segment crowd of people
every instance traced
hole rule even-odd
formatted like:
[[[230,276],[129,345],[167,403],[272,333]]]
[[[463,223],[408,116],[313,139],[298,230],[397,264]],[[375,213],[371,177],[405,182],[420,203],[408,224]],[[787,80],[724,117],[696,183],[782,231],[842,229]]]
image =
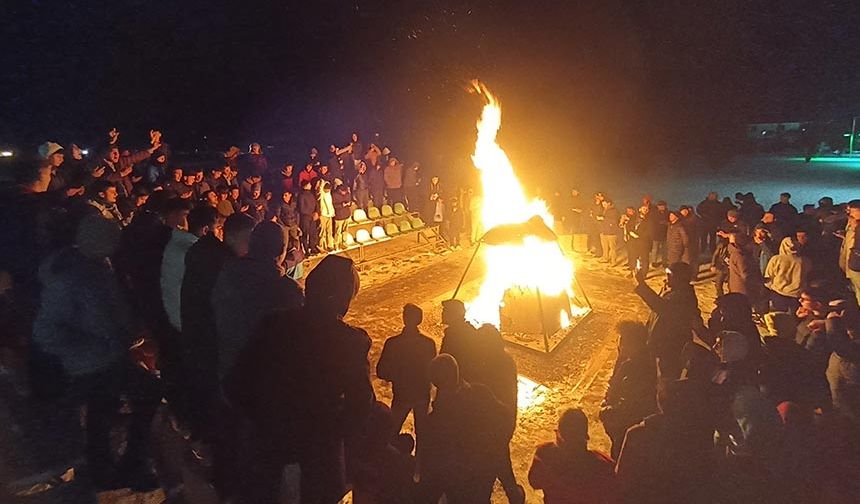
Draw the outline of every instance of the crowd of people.
[[[75,145],[42,144],[38,162],[22,164],[0,199],[4,233],[0,237],[0,319],[4,368],[20,355],[18,389],[27,402],[50,417],[50,457],[74,459],[77,449],[66,442],[81,426],[80,410],[85,409],[85,446],[74,484],[89,490],[163,488],[170,502],[185,500],[183,472],[172,471],[153,446],[153,423],[168,427],[185,444],[184,458],[199,466],[223,502],[337,503],[350,489],[356,503],[488,503],[497,480],[511,503],[524,503],[526,494],[512,467],[510,445],[517,426],[517,367],[496,327],[470,325],[462,301],[443,302],[441,347],[421,332],[422,308],[404,305],[402,332],[385,341],[374,375],[392,384],[392,404],[379,402],[373,389],[368,332],[343,321],[361,285],[354,263],[341,255],[328,254],[299,282],[304,255],[341,249],[347,209],[402,202],[443,226],[456,244],[479,196],[443,193],[437,176],[423,182],[418,164],[405,169],[387,148],[363,144],[356,133],[345,147],[330,146],[327,162],[313,148],[298,174],[290,163],[274,171],[256,143],[243,155],[234,147],[209,171],[176,167],[159,131],[150,132],[150,148],[136,152],[119,148],[119,132],[111,130],[103,159],[91,163]],[[850,495],[856,479],[860,394],[860,245],[856,240],[860,200],[837,206],[826,198],[798,213],[786,193],[767,213],[750,193],[736,195],[739,207],[712,194],[698,206],[673,211],[649,198],[621,214],[601,192],[589,208],[574,191],[550,201],[559,223],[572,234],[574,251],[594,254],[613,267],[625,263],[635,281],[635,291],[652,311],[647,324],[627,320],[619,325],[619,354],[599,416],[612,444],[609,454],[589,449],[588,417],[578,408],[561,412],[554,442],[537,447],[527,481],[549,503],[614,502],[802,502]],[[710,255],[717,296],[716,308],[705,323],[693,285]],[[666,286],[659,294],[645,283],[649,268],[660,266],[667,272]],[[112,435],[124,414],[125,446],[118,455]],[[410,412],[414,419],[414,435],[400,432]],[[482,231],[472,221],[470,237],[473,245]]]

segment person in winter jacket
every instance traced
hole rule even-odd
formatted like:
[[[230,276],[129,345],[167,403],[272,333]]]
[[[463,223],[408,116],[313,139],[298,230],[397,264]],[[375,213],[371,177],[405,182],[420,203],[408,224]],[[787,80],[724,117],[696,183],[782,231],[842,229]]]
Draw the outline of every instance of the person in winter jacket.
[[[385,183],[384,170],[380,164],[368,165],[368,181],[369,195],[375,207],[380,208],[384,203]]]
[[[681,222],[678,211],[671,211],[668,218],[669,224],[666,236],[666,256],[669,264],[673,264],[677,262],[682,262],[690,264],[690,239],[685,228]]]
[[[422,201],[420,187],[421,180],[420,175],[420,165],[418,162],[414,162],[403,172],[403,189],[406,202],[408,208],[414,211],[420,211],[421,201]]]
[[[335,179],[335,189],[332,195],[332,203],[334,207],[334,218],[333,222],[334,234],[334,248],[338,250],[345,248],[344,241],[348,223],[352,213],[352,195],[348,186],[339,179]]]
[[[727,210],[719,199],[717,192],[710,192],[706,199],[699,203],[696,209],[696,213],[701,217],[703,222],[702,237],[707,247],[706,250],[711,254],[716,247],[717,241],[716,232],[721,222],[724,218]]]
[[[607,198],[602,201],[603,213],[595,217],[599,223],[601,247],[603,251],[600,261],[611,266],[615,266],[619,265],[618,245],[620,228],[619,229],[620,217],[618,211],[611,200]]]
[[[40,370],[51,369],[58,375],[50,378],[43,373],[36,374],[40,379],[54,381],[53,389],[64,390],[66,399],[55,415],[71,414],[77,420],[79,404],[87,406],[86,447],[87,468],[98,489],[124,482],[128,487],[128,478],[141,478],[144,474],[144,456],[154,406],[153,402],[132,401],[134,411],[127,434],[127,449],[122,462],[114,462],[111,453],[111,430],[121,394],[126,388],[132,373],[128,349],[137,336],[139,328],[126,301],[108,258],[117,250],[120,238],[119,226],[98,216],[92,215],[84,218],[77,229],[75,246],[66,248],[47,259],[40,270],[43,287],[41,304],[33,328],[33,356],[50,356],[56,364],[50,367],[40,366]]]
[[[439,354],[446,353],[457,359],[459,372],[465,381],[472,380],[478,362],[480,349],[477,342],[477,330],[466,319],[465,305],[461,300],[451,299],[442,302],[442,323],[446,325]]]
[[[616,481],[623,502],[653,503],[684,502],[708,502],[716,491],[715,468],[713,452],[714,419],[696,405],[702,404],[702,391],[693,380],[663,381],[657,395],[660,412],[645,418],[642,422],[627,431],[615,470]]]
[[[566,409],[559,418],[555,442],[542,444],[536,450],[528,475],[529,482],[533,488],[543,491],[543,503],[548,504],[569,504],[612,503],[616,502],[617,493],[616,484],[613,477],[614,463],[609,456],[599,451],[588,449],[588,419],[581,409]]]
[[[441,354],[431,362],[430,371],[431,380],[437,390],[427,422],[425,450],[421,468],[421,502],[437,502],[443,493],[449,503],[480,503],[489,502],[495,480],[498,474],[498,461],[503,454],[509,439],[508,434],[513,431],[512,419],[505,405],[498,401],[487,386],[465,382],[461,377],[456,359],[449,354]]]
[[[318,199],[320,235],[319,240],[319,248],[324,252],[331,252],[335,247],[333,232],[333,222],[335,215],[335,209],[332,197],[331,184],[323,180],[319,188]]]
[[[280,201],[271,210],[271,219],[279,224],[288,230],[299,228],[299,216],[298,209],[294,194],[286,190],[282,195]]]
[[[809,258],[798,255],[792,237],[786,237],[781,241],[778,255],[771,257],[765,271],[765,277],[771,294],[770,298],[771,310],[794,313],[799,306],[798,298],[803,290],[807,287],[811,268],[811,262]]]
[[[352,193],[358,208],[367,211],[369,204],[369,190],[367,168],[366,162],[362,160],[357,163],[357,172],[352,185]]]
[[[251,235],[247,255],[241,258],[228,260],[219,274],[212,295],[211,301],[215,310],[216,334],[218,344],[219,376],[224,377],[232,370],[238,355],[248,341],[259,322],[268,311],[278,308],[291,309],[301,306],[303,298],[301,290],[294,280],[286,277],[283,265],[286,253],[286,238],[282,226],[269,221],[265,221],[256,225]]]
[[[839,266],[845,274],[854,291],[858,305],[860,305],[860,263],[860,233],[858,233],[858,227],[860,227],[860,199],[856,199],[848,202],[848,220],[844,232],[841,234],[844,236],[839,254]]]
[[[700,311],[694,289],[690,283],[691,275],[690,266],[685,263],[675,263],[669,266],[667,277],[667,291],[659,295],[650,288],[641,278],[637,277],[637,285],[634,291],[652,309],[648,322],[648,348],[657,360],[661,378],[675,379],[680,376],[683,365],[681,355],[686,343],[692,340],[692,329],[702,327]]]
[[[729,238],[728,252],[729,250],[728,277],[729,292],[745,294],[755,308],[763,298],[763,278],[749,237],[741,233],[730,233]]]
[[[218,436],[218,410],[220,402],[220,385],[218,377],[218,362],[215,309],[211,303],[212,294],[221,269],[228,260],[238,257],[240,249],[247,249],[247,242],[254,225],[253,219],[243,214],[232,214],[223,224],[223,241],[214,230],[203,235],[190,247],[185,255],[185,272],[182,278],[180,297],[181,332],[179,345],[181,356],[183,398],[186,402],[189,425],[195,438],[210,442]],[[245,246],[236,246],[243,241]]]
[[[260,323],[253,338],[242,352],[226,387],[229,402],[249,423],[249,433],[256,442],[250,447],[255,453],[249,475],[253,480],[244,502],[277,502],[284,465],[297,462],[301,469],[301,502],[336,503],[346,494],[345,456],[344,445],[349,444],[364,431],[375,404],[375,397],[370,378],[368,355],[372,341],[363,329],[346,324],[343,320],[361,284],[351,259],[329,254],[308,274],[305,305],[271,311]]]
[[[419,327],[423,319],[423,312],[417,305],[406,304],[403,309],[403,319],[404,327],[401,333],[386,340],[376,368],[378,378],[391,382],[393,390],[392,411],[394,434],[398,434],[409,412],[413,413],[416,437],[416,452],[419,458],[424,425],[429,408],[431,387],[429,375],[429,366],[436,354],[436,344],[432,339],[420,332]]]
[[[656,394],[657,376],[654,358],[647,349],[647,329],[643,324],[630,321],[623,321],[616,326],[619,334],[619,352],[600,411],[600,419],[611,441],[611,453],[617,458],[627,429],[640,422],[643,418],[656,412]]]
[[[397,202],[403,202],[403,166],[396,157],[391,157],[384,169],[383,175],[388,203],[392,205]]]
[[[711,271],[715,273],[714,281],[716,294],[716,298],[722,296],[724,292],[724,285],[728,278],[728,271],[729,253],[728,244],[729,234],[736,233],[749,234],[749,228],[744,222],[739,219],[739,215],[737,211],[733,209],[726,212],[726,219],[720,224],[716,234],[718,239],[716,247],[712,257]]]
[[[855,426],[860,425],[860,320],[856,306],[852,306],[848,301],[840,304],[834,303],[834,309],[828,316],[825,327],[829,345],[834,349],[830,357],[826,373],[830,387],[834,411],[848,420]]]
[[[262,153],[262,149],[260,144],[255,142],[255,143],[250,144],[248,154],[247,154],[240,158],[240,170],[244,176],[252,176],[264,178],[268,175],[268,160]]]
[[[318,252],[318,246],[319,232],[318,228],[319,216],[319,205],[317,199],[312,191],[310,181],[305,181],[302,186],[302,190],[298,197],[299,226],[301,231],[301,239],[304,250],[307,255],[312,255]]]
[[[666,247],[669,222],[669,213],[667,203],[661,200],[657,202],[654,212],[651,216],[653,225],[653,242],[650,254],[651,267],[664,267],[670,263],[667,260],[667,254]]]
[[[780,193],[780,201],[770,207],[769,212],[773,214],[778,221],[790,226],[793,225],[798,215],[798,211],[796,207],[790,203],[791,194],[787,192]]]
[[[118,227],[124,227],[125,223],[123,216],[121,214],[117,205],[118,199],[118,192],[116,187],[111,182],[105,181],[97,181],[90,189],[92,195],[87,201],[87,205],[95,210],[96,213],[107,220],[114,222]]]

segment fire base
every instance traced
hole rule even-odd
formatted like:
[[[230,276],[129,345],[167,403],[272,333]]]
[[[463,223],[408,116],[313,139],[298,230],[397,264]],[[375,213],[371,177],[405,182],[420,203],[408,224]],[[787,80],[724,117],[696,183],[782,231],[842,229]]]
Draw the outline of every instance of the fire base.
[[[577,307],[565,293],[555,296],[547,296],[534,289],[513,288],[506,293],[503,305],[500,309],[500,330],[506,342],[544,353],[551,353],[563,342],[575,327],[592,312],[590,304]],[[562,319],[566,319],[564,325]]]

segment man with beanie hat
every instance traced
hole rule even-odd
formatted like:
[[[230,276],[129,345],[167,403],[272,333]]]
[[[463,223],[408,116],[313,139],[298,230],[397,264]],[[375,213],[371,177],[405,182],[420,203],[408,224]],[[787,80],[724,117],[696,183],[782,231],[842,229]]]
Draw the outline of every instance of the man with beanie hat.
[[[279,224],[269,221],[258,223],[251,233],[247,255],[241,258],[228,260],[219,274],[212,295],[212,303],[215,315],[219,362],[219,376],[224,377],[231,369],[237,356],[266,312],[275,309],[294,309],[301,306],[303,299],[301,290],[295,281],[285,276],[284,261],[286,253],[286,242],[284,230]]]
[[[716,297],[721,297],[724,293],[724,284],[728,281],[729,245],[729,235],[733,233],[738,233],[749,235],[749,227],[739,217],[739,213],[736,209],[731,209],[726,212],[726,219],[720,224],[716,233],[717,239],[717,244],[714,252],[712,258],[710,270],[715,273],[714,284],[715,282]]]
[[[246,502],[276,502],[284,465],[297,462],[301,468],[301,502],[336,503],[346,494],[346,476],[344,470],[344,442],[359,433],[372,410],[375,398],[370,379],[368,356],[371,342],[365,330],[349,325],[342,320],[359,288],[360,282],[351,259],[329,254],[312,270],[306,279],[306,302],[303,308],[274,310],[263,319],[251,342],[240,355],[226,390],[230,401],[249,421],[258,441],[253,458],[254,466],[249,472],[255,480],[248,487],[253,495],[245,495]]]

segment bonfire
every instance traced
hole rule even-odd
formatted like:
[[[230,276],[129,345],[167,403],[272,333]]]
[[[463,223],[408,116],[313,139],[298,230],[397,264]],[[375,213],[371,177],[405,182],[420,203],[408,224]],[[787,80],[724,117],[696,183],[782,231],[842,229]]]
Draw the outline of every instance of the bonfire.
[[[537,198],[528,197],[518,180],[508,157],[497,141],[497,133],[501,125],[501,109],[498,99],[480,82],[472,81],[473,90],[486,100],[477,127],[477,138],[472,161],[481,174],[483,201],[480,217],[484,229],[488,230],[482,241],[485,274],[477,297],[467,303],[467,318],[477,325],[488,323],[493,324],[505,333],[533,333],[542,335],[545,343],[548,336],[570,327],[574,320],[587,314],[591,309],[578,301],[574,292],[574,263],[565,255],[552,231],[554,222],[545,202]]]

